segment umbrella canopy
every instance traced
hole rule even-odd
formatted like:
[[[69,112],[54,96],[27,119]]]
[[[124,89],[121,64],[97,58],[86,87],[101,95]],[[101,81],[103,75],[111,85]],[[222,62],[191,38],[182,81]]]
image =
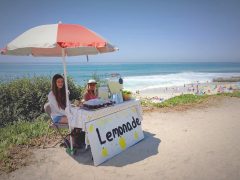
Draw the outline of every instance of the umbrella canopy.
[[[1,54],[6,55],[12,55],[29,56],[27,55],[37,56],[58,57],[62,56],[62,48],[65,48],[64,52],[66,56],[91,55],[101,53],[112,52],[118,49],[112,45],[99,35],[92,31],[80,25],[74,24],[64,24],[58,23],[60,24],[41,25],[28,30],[16,38],[12,41],[2,50],[1,49]]]

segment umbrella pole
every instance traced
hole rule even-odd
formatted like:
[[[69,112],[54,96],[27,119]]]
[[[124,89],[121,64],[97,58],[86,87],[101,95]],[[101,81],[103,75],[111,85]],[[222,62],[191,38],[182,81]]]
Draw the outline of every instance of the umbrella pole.
[[[65,50],[66,49],[62,48],[62,59],[63,63],[64,75],[65,86],[66,96],[66,113],[68,120],[68,124],[70,133],[71,133],[71,129],[69,121],[70,121],[70,115],[69,117],[70,111],[70,109],[69,104],[70,106],[69,99],[69,95],[68,91],[69,92],[68,88],[67,75],[66,65],[65,54]],[[70,143],[71,153],[73,149],[73,147],[72,137],[70,134]]]

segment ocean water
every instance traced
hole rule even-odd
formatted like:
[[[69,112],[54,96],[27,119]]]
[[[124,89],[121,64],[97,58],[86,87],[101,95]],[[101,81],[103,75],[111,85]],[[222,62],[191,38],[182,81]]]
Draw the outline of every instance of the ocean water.
[[[177,86],[181,86],[184,84],[195,83],[196,81],[203,82],[210,82],[214,79],[212,78],[221,77],[240,76],[240,63],[95,63],[91,62],[87,63],[67,63],[67,71],[69,76],[73,77],[76,82],[81,85],[84,85],[88,79],[92,78],[94,73],[102,79],[109,78],[113,74],[117,73],[120,74],[124,81],[124,88],[133,91],[140,90],[163,87]],[[7,63],[0,62],[0,81],[8,81],[15,78],[24,77],[41,76],[39,75],[52,76],[57,73],[63,73],[63,67],[61,63],[45,62],[12,63],[11,62]]]

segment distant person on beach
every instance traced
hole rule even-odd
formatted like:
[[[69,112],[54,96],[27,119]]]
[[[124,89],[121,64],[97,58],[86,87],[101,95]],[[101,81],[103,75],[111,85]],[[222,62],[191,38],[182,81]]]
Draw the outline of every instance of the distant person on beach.
[[[90,79],[88,82],[87,86],[85,90],[84,97],[84,101],[87,101],[92,99],[96,99],[97,97],[97,90],[96,86],[97,82],[93,79]]]
[[[65,85],[63,76],[59,74],[55,74],[52,79],[51,91],[50,92],[48,95],[48,100],[50,104],[51,112],[51,116],[52,120],[56,123],[64,123],[64,124],[68,123],[68,120],[65,113],[66,103],[66,98]]]

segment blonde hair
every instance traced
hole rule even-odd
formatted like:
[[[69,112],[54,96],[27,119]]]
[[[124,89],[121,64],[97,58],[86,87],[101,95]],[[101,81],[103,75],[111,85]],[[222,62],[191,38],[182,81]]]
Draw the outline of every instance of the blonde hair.
[[[85,95],[88,93],[89,89],[89,85],[88,83],[85,87],[84,91],[83,95],[84,93],[83,99],[85,99]],[[97,97],[98,94],[97,85],[94,91],[94,93]]]

